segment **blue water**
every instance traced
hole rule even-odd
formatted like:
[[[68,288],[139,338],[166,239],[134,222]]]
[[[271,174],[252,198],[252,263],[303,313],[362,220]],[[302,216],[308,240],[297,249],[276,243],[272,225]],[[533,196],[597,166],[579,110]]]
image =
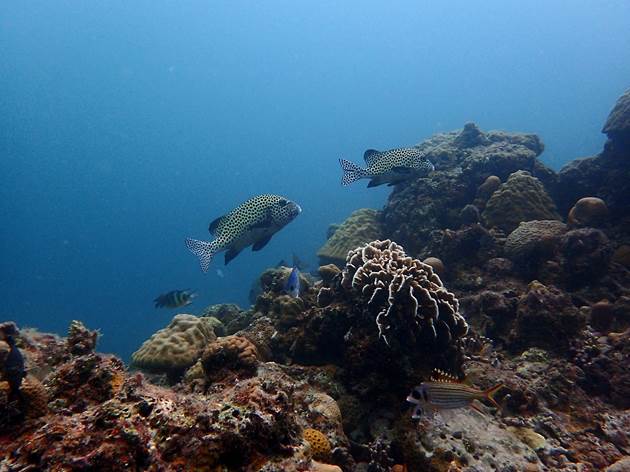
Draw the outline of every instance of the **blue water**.
[[[630,85],[630,1],[438,2],[395,1],[240,2],[108,1],[5,1],[0,4],[0,207],[1,319],[14,319],[19,324],[63,333],[71,319],[80,319],[103,333],[100,348],[127,357],[147,336],[168,322],[175,311],[153,309],[152,298],[175,287],[200,290],[196,311],[209,303],[234,302],[246,306],[250,285],[261,271],[295,252],[315,266],[315,253],[324,241],[327,226],[361,207],[382,207],[388,189],[365,189],[365,182],[342,189],[337,159],[342,156],[359,162],[365,148],[383,149],[413,144],[437,132],[455,129],[472,119],[485,129],[537,132],[547,145],[542,159],[555,169],[574,158],[599,152],[605,138],[599,131],[616,98]],[[186,236],[208,239],[207,223],[256,193],[280,193],[300,203],[304,212],[259,253],[244,252],[225,268],[219,257],[205,276],[182,242]]]

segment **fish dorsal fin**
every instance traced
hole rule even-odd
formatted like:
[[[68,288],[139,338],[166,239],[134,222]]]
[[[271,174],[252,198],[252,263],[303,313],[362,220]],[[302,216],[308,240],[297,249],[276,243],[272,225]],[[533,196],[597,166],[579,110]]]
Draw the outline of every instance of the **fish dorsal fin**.
[[[216,235],[217,230],[218,230],[224,221],[227,215],[224,215],[219,217],[212,221],[209,225],[209,231],[212,235]]]
[[[443,371],[439,369],[434,369],[434,370],[431,376],[431,381],[434,382],[457,383],[463,383],[462,381],[453,375]]]
[[[381,152],[373,149],[369,149],[365,151],[364,156],[364,160],[368,167],[377,159],[380,153]]]

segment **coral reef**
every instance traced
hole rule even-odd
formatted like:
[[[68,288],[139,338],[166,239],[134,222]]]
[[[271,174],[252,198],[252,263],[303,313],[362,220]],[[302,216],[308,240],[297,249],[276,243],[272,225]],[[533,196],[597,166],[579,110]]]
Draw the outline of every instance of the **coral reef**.
[[[405,348],[425,350],[427,343],[433,349],[447,347],[467,332],[467,324],[458,311],[458,300],[444,288],[439,278],[434,273],[432,267],[406,255],[402,247],[389,240],[372,242],[349,253],[341,282],[341,287],[361,299],[367,309],[375,313],[375,320],[379,334],[389,347],[392,343],[400,344],[400,348]]]
[[[254,344],[246,338],[237,336],[227,336],[210,343],[201,356],[201,364],[205,378],[211,382],[219,380],[224,377],[233,372],[240,373],[239,377],[250,376],[254,373],[258,362],[258,356],[256,348]]]
[[[153,335],[132,355],[133,365],[140,368],[159,373],[166,373],[173,383],[183,374],[185,370],[196,362],[205,347],[216,338],[213,328],[214,324],[211,318],[194,316],[187,314],[177,314],[166,328],[160,330]]]
[[[0,470],[310,471],[437,472],[501,470],[586,472],[628,470],[630,458],[630,190],[627,176],[630,162],[630,91],[619,100],[604,127],[609,139],[600,155],[570,163],[557,175],[536,159],[544,147],[535,135],[483,132],[470,122],[463,130],[436,135],[417,145],[437,167],[433,174],[395,186],[383,211],[361,210],[332,232],[318,279],[302,273],[300,299],[289,297],[282,288],[290,270],[284,266],[268,269],[256,280],[250,309],[242,310],[235,305],[212,305],[198,316],[178,315],[134,354],[134,367],[168,376],[169,386],[160,377],[127,370],[121,359],[96,352],[97,333],[74,321],[66,339],[0,322]],[[501,408],[427,409],[417,422],[403,403],[410,390],[429,379],[435,367],[484,390],[501,383],[496,399]],[[555,208],[568,219],[563,224]]]
[[[505,242],[504,250],[507,257],[513,261],[520,272],[529,275],[536,275],[539,265],[544,261],[554,256],[560,243],[560,239],[567,229],[565,224],[556,220],[532,220],[534,221],[521,222],[517,228],[509,234]]]
[[[570,210],[567,218],[567,222],[570,226],[574,227],[591,226],[596,227],[602,225],[608,215],[608,209],[604,201],[596,197],[584,197],[577,201],[575,205]]]
[[[379,212],[375,210],[365,208],[354,211],[342,224],[337,226],[324,245],[317,253],[320,261],[320,265],[335,264],[341,267],[345,262],[348,251],[349,251],[368,242],[381,238],[383,233],[379,218]]]
[[[526,171],[517,171],[509,176],[508,180],[493,193],[486,205],[482,217],[488,227],[497,227],[507,232],[513,231],[521,222],[533,220],[560,220],[559,216],[552,200],[545,190],[541,182]]]

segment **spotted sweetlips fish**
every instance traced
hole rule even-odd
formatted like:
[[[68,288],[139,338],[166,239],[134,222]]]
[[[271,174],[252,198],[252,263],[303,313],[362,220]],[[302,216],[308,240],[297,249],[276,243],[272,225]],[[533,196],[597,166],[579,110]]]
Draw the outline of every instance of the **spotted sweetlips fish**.
[[[188,289],[184,290],[174,290],[164,294],[159,295],[154,301],[156,308],[180,308],[192,304],[195,297],[197,297],[197,293],[196,293]]]
[[[434,170],[434,166],[417,147],[394,149],[382,152],[371,149],[364,152],[364,160],[368,168],[364,169],[353,163],[343,159],[339,159],[343,172],[342,185],[346,186],[360,179],[371,179],[367,187],[372,187],[387,184],[391,186],[414,177],[426,176]]]
[[[415,387],[406,400],[410,403],[416,405],[413,412],[412,419],[419,419],[423,410],[434,411],[456,409],[464,407],[470,407],[483,413],[473,401],[484,399],[488,401],[494,406],[500,410],[500,407],[493,397],[504,385],[500,383],[493,387],[486,390],[480,390],[468,385],[448,374],[436,369],[430,381],[422,382],[419,386]]]
[[[273,235],[297,217],[301,211],[300,206],[287,198],[276,195],[264,194],[252,198],[243,203],[225,215],[218,218],[211,222],[209,226],[209,232],[216,237],[210,242],[187,238],[186,245],[190,251],[199,257],[202,270],[206,273],[215,253],[227,251],[224,259],[226,265],[246,247],[252,245],[252,250],[257,251],[263,248],[271,239]]]

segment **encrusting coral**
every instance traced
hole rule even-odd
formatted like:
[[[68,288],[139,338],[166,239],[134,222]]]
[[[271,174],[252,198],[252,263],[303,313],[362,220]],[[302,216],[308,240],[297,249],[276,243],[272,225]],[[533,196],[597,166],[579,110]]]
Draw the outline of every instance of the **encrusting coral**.
[[[336,228],[334,232],[317,254],[321,265],[333,263],[341,267],[344,263],[348,252],[353,249],[368,242],[381,238],[383,234],[379,219],[379,212],[372,209],[363,208],[355,211],[340,225]]]
[[[196,362],[207,345],[216,339],[211,318],[205,317],[198,317],[187,314],[177,314],[167,327],[156,332],[132,355],[133,365],[140,368],[159,373],[166,373],[171,381],[177,380],[185,370]]]
[[[435,350],[437,346],[447,346],[466,334],[468,327],[466,322],[459,312],[458,302],[454,295],[444,288],[440,279],[434,272],[432,267],[406,255],[402,247],[389,240],[372,242],[349,252],[341,283],[342,288],[362,300],[368,310],[376,313],[375,320],[380,337],[389,345],[393,343],[419,348],[426,344]]]
[[[526,171],[517,171],[509,176],[508,180],[495,191],[488,201],[482,216],[488,227],[497,227],[507,232],[514,230],[520,222],[534,220],[560,220],[554,203],[539,180]]]

